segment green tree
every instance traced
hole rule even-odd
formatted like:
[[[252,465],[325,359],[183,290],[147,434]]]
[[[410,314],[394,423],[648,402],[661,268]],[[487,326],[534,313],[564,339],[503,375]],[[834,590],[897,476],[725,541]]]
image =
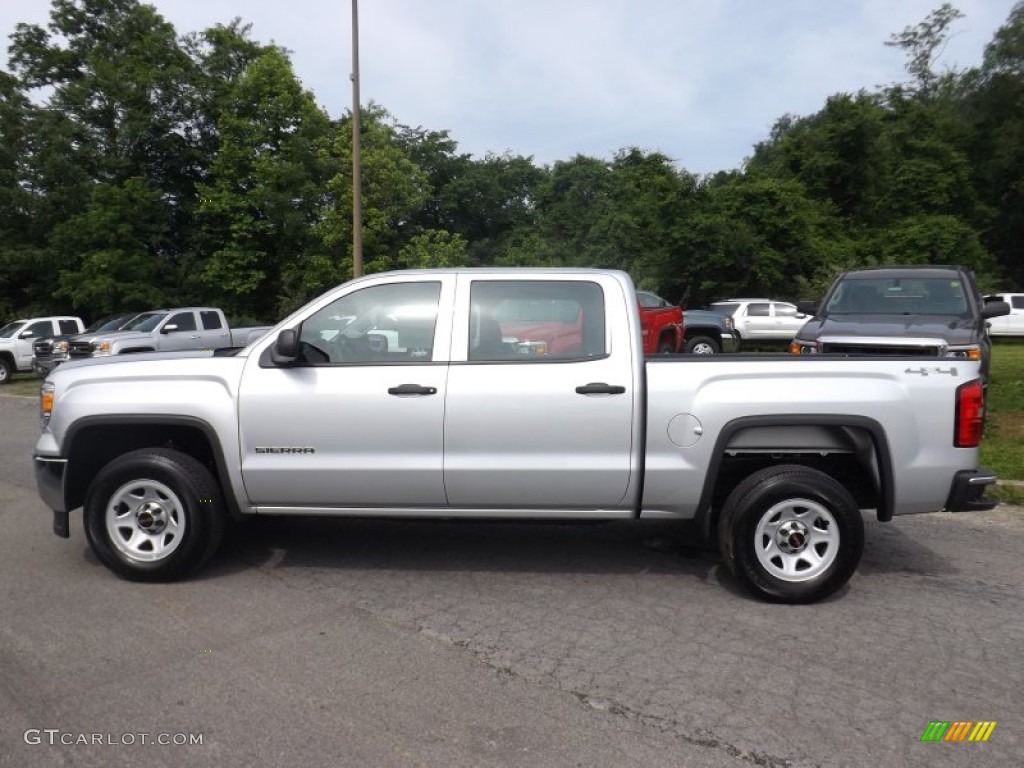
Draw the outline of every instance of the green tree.
[[[292,278],[297,264],[323,255],[313,231],[325,201],[323,189],[331,167],[325,151],[331,123],[308,92],[302,89],[283,50],[270,47],[249,64],[225,96],[225,105],[218,122],[219,149],[209,168],[208,181],[197,185],[200,202],[198,214],[206,243],[215,244],[204,261],[201,278],[212,290],[215,286],[227,310],[243,318],[265,318],[292,307],[278,306],[283,282],[289,282],[285,301],[294,303],[305,298]]]

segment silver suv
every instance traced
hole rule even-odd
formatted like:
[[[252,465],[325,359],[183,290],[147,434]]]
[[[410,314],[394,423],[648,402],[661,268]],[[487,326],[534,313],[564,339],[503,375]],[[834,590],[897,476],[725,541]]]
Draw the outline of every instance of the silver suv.
[[[741,341],[791,341],[809,317],[799,311],[795,304],[767,299],[735,298],[713,303],[708,307],[712,311],[732,317],[735,332]]]

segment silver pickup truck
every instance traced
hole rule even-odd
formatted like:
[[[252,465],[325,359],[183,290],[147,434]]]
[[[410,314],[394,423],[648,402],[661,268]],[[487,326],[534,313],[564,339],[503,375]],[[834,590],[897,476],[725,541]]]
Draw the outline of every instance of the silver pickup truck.
[[[154,310],[138,316],[123,328],[115,332],[91,337],[81,337],[70,342],[67,350],[69,359],[125,354],[242,347],[263,336],[270,327],[230,328],[221,309],[210,307],[180,307],[182,308]]]
[[[719,547],[738,581],[763,598],[791,602],[819,600],[848,582],[862,555],[864,509],[883,521],[911,513],[992,508],[982,491],[997,478],[976,466],[984,413],[978,361],[774,356],[643,356],[636,296],[627,274],[596,270],[418,270],[372,275],[341,285],[287,318],[264,338],[228,355],[184,354],[65,363],[44,382],[41,394],[42,428],[34,453],[38,489],[54,515],[54,531],[68,537],[69,511],[83,506],[85,533],[98,559],[124,578],[150,581],[183,577],[215,553],[228,517],[304,515],[561,520],[679,520]]]

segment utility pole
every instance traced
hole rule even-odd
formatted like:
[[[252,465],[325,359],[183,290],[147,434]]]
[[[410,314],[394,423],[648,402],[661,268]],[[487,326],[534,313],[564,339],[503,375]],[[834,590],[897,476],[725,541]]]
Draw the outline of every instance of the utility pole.
[[[358,9],[357,0],[352,0],[352,69],[351,78],[353,85],[352,127],[353,199],[352,217],[353,229],[353,265],[352,274],[353,278],[361,276],[363,272],[361,179],[361,132],[358,21]]]

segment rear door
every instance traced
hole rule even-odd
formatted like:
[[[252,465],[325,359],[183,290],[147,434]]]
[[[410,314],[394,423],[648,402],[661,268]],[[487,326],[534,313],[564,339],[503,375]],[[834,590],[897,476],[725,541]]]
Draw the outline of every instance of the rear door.
[[[214,349],[231,346],[231,339],[230,334],[221,312],[214,310],[200,310],[200,333],[202,346]]]
[[[633,380],[631,327],[624,305],[636,300],[609,276],[596,274],[548,279],[464,275],[459,276],[446,407],[444,479],[449,503],[454,508],[522,510],[562,508],[621,510],[626,507],[635,450],[633,427],[639,394]]]

